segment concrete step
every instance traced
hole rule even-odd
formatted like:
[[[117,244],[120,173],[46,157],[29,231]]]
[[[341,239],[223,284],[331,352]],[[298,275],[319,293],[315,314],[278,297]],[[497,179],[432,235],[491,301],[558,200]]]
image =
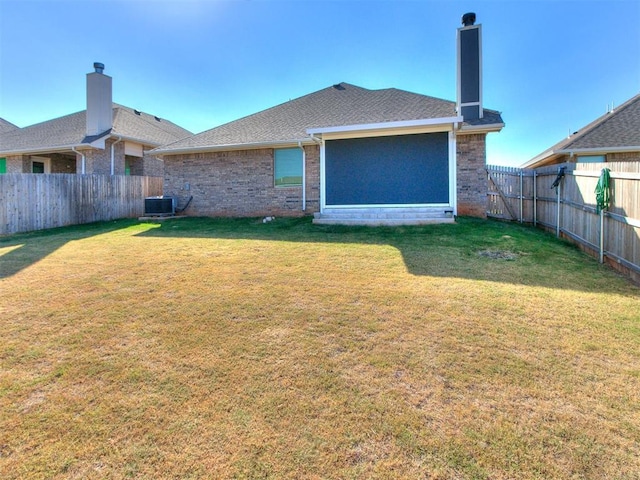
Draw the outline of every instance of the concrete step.
[[[318,224],[351,225],[368,225],[372,226],[383,225],[395,226],[400,225],[418,225],[438,223],[452,223],[456,220],[453,217],[451,209],[447,207],[418,207],[414,208],[408,207],[374,207],[372,208],[331,208],[325,209],[323,213],[315,213],[313,223]]]

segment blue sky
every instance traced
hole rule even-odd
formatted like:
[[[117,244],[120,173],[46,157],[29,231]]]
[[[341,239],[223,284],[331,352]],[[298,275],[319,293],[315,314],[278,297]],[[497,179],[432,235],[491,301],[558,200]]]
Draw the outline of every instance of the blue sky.
[[[456,33],[462,13],[474,11],[483,29],[484,106],[501,111],[507,127],[500,133],[488,135],[488,163],[508,165],[521,164],[605,112],[610,104],[618,105],[640,92],[640,0],[601,0],[597,1],[533,0],[357,1],[335,0],[188,0],[182,1],[118,0],[0,0],[0,116],[21,127],[85,109],[85,74],[93,70],[93,61],[103,62],[114,83],[114,101],[168,119],[196,133],[343,81],[371,89],[392,87],[452,100],[456,97]]]

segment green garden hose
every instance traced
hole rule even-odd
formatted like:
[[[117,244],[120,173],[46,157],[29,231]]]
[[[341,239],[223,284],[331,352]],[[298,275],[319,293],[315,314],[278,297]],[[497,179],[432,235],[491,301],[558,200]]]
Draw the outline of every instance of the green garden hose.
[[[608,210],[610,203],[610,170],[607,168],[603,168],[597,184],[595,190],[597,206],[597,211],[598,215],[602,210]]]

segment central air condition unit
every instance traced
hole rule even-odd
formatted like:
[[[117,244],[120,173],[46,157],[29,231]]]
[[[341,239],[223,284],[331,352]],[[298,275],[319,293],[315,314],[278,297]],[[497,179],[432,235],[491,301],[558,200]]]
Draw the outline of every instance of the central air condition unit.
[[[149,197],[145,198],[145,215],[150,216],[164,216],[175,215],[176,200],[175,197],[169,196],[160,196],[156,197]]]

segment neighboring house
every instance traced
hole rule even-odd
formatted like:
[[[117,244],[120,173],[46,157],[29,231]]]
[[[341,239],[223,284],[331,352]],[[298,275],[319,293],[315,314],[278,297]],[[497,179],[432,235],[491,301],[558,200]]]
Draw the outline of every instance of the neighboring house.
[[[591,123],[535,157],[523,165],[524,168],[534,168],[568,162],[602,162],[625,161],[640,161],[640,93],[617,108],[608,112]]]
[[[454,215],[486,216],[487,177],[485,167],[486,133],[500,131],[504,125],[499,112],[482,108],[480,50],[480,26],[468,21],[458,32],[458,103],[396,89],[371,90],[345,83],[335,85],[154,150],[165,162],[165,194],[177,196],[182,205],[192,196],[188,213],[194,215],[225,216],[300,215],[314,213],[318,223],[424,223],[435,220],[451,220]]]
[[[102,73],[104,66],[96,62],[94,72],[87,74],[87,110],[75,113],[26,127],[0,133],[0,157],[5,158],[5,173],[60,173],[163,176],[162,162],[154,156],[147,153],[150,149],[190,136],[190,132],[168,121],[112,102],[112,78]]]
[[[0,134],[18,129],[19,127],[6,120],[2,118],[0,118]]]
[[[3,133],[15,130],[19,128],[15,125],[0,117],[0,135]],[[5,157],[0,157],[0,174],[6,173],[7,166]]]

